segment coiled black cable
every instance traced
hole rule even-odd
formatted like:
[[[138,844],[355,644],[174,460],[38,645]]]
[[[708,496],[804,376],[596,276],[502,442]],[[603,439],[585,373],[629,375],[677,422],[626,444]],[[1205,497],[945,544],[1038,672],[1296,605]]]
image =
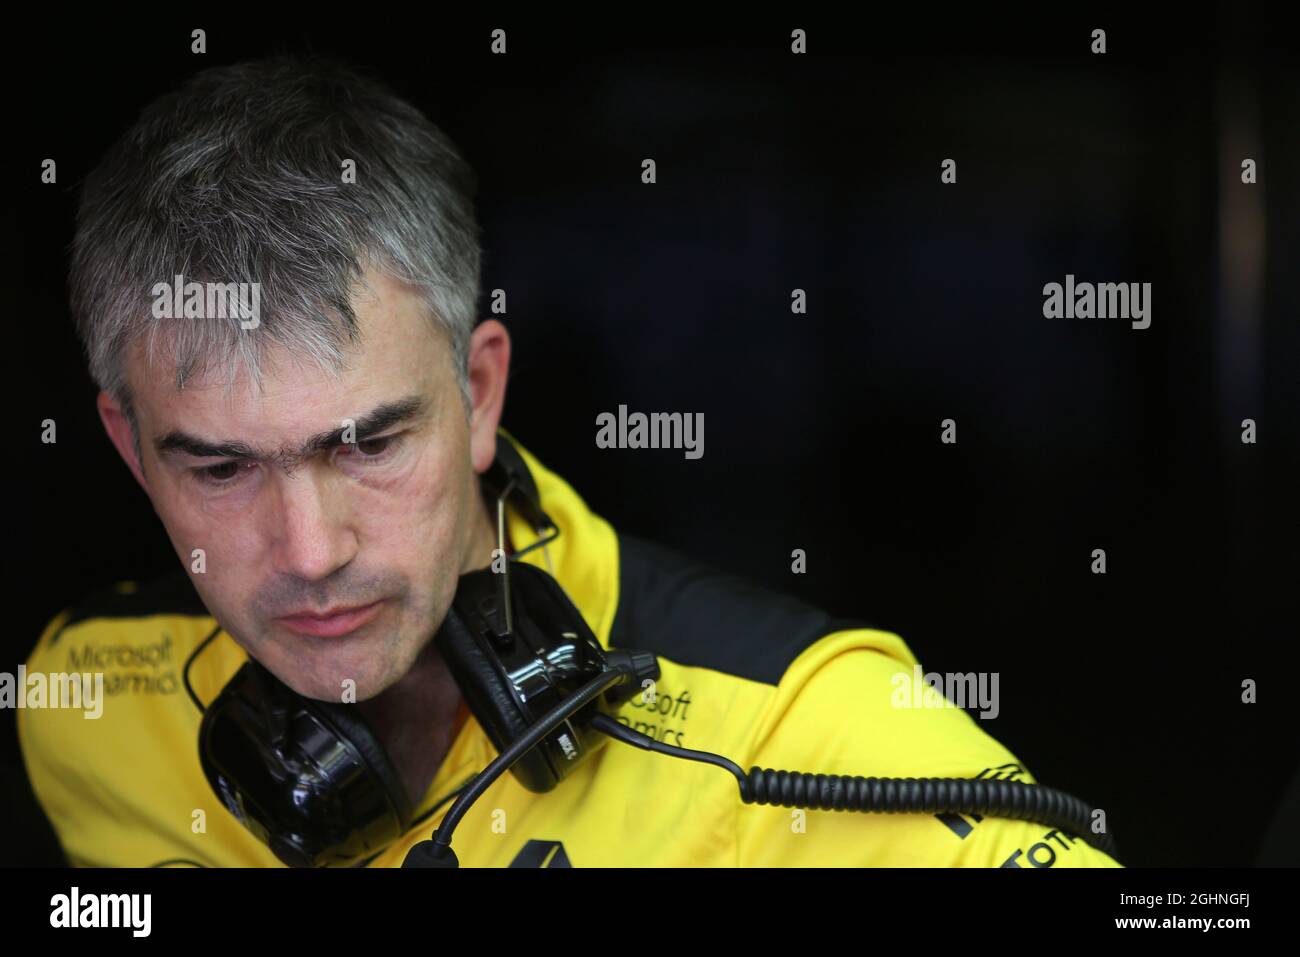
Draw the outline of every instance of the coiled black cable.
[[[1017,781],[955,778],[876,778],[842,775],[810,774],[753,767],[741,787],[743,802],[820,810],[890,813],[968,814],[1033,821],[1082,837],[1087,843],[1113,856],[1114,840],[1110,833],[1097,834],[1091,828],[1093,809],[1081,799],[1054,788]]]
[[[1031,821],[1062,830],[1115,858],[1116,847],[1113,835],[1092,830],[1093,808],[1081,799],[1054,788],[1007,780],[952,778],[873,778],[845,775],[830,775],[751,768],[747,776],[736,763],[721,755],[667,745],[601,714],[592,719],[592,727],[618,740],[648,750],[723,767],[737,778],[743,803],[825,810],[888,813],[968,814]]]

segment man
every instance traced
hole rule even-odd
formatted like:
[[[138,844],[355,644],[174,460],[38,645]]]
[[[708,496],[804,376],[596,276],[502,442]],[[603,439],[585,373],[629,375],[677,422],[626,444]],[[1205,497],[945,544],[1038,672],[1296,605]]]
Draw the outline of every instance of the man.
[[[496,754],[433,642],[463,574],[491,564],[497,529],[479,479],[497,455],[511,344],[499,321],[476,321],[480,265],[472,172],[437,128],[378,84],[332,62],[283,58],[204,71],[179,92],[152,103],[84,184],[71,275],[73,312],[100,392],[97,406],[108,436],[158,513],[184,569],[173,582],[122,586],[64,611],[46,629],[27,664],[28,673],[104,670],[107,696],[100,719],[57,708],[20,711],[20,738],[34,789],[74,865],[278,866],[277,857],[222,806],[202,773],[196,743],[201,714],[250,655],[300,695],[354,705],[375,730],[418,811],[409,833],[366,863],[394,867],[435,828],[455,791]],[[616,531],[509,435],[561,537],[521,558],[553,573],[603,645],[650,649],[661,659],[655,695],[625,704],[619,720],[663,742],[725,754],[743,766],[871,776],[1033,779],[1014,757],[961,709],[898,706],[899,676],[910,681],[916,661],[900,637],[834,620],[791,599],[762,592]],[[853,865],[1114,866],[1080,837],[1045,825],[956,814],[861,815],[745,805],[726,772],[610,742],[553,791],[538,795],[503,775],[459,824],[454,847],[463,866]],[[535,531],[511,511],[508,544],[518,551],[538,540]]]

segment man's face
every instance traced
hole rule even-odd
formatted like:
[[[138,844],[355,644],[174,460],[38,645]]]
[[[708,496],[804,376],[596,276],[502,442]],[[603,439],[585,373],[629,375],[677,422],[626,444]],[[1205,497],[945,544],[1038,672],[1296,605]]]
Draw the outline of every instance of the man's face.
[[[339,701],[353,681],[357,701],[376,695],[404,676],[443,620],[461,572],[488,564],[491,542],[480,556],[487,520],[470,454],[469,424],[446,337],[430,320],[410,288],[377,273],[366,274],[371,292],[354,300],[362,340],[341,377],[272,352],[260,390],[241,373],[232,390],[215,372],[177,391],[172,368],[145,374],[142,352],[132,354],[128,371],[140,434],[144,480],[152,502],[207,608],[246,650],[299,694]],[[355,422],[355,443],[310,440],[342,429]],[[311,616],[340,609],[362,610],[322,620]],[[203,549],[203,572],[195,571],[195,549]]]

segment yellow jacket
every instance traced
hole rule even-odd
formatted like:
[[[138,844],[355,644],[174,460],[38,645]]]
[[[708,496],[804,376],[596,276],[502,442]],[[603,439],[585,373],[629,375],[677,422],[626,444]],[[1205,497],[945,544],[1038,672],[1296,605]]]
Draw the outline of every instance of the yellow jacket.
[[[718,753],[748,767],[881,777],[986,777],[1035,782],[1023,765],[966,711],[951,707],[897,708],[900,674],[911,684],[916,659],[899,636],[831,619],[793,599],[768,593],[616,531],[591,511],[569,485],[520,447],[546,510],[561,530],[560,538],[520,559],[552,571],[603,644],[655,651],[662,669],[653,704],[634,696],[618,720],[670,744]],[[140,588],[128,583],[51,620],[26,664],[27,672],[104,672],[103,714],[93,721],[75,709],[26,708],[18,712],[19,737],[32,785],[71,863],[82,866],[284,866],[220,804],[201,770],[196,746],[201,715],[183,686],[186,675],[200,701],[211,702],[248,656],[217,624],[184,576]],[[741,803],[735,778],[719,768],[651,753],[611,740],[550,793],[534,795],[506,773],[479,800],[456,829],[453,846],[462,866],[1119,866],[1080,838],[1037,823],[972,816],[805,811]],[[410,846],[429,837],[451,804],[449,797],[497,753],[473,717],[464,724],[417,811],[418,824],[368,866],[400,866]],[[509,536],[518,548],[537,540],[533,529],[512,512]]]

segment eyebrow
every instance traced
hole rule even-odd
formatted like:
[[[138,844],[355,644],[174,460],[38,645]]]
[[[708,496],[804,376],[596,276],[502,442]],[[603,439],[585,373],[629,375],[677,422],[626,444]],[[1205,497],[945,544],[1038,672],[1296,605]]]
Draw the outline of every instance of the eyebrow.
[[[180,430],[173,430],[154,439],[154,445],[159,455],[183,454],[201,458],[215,457],[244,459],[259,462],[294,460],[308,457],[320,451],[343,444],[344,425],[335,429],[319,433],[307,439],[296,451],[285,448],[275,451],[259,449],[238,440],[223,440],[211,441]],[[416,419],[424,413],[427,403],[423,397],[413,395],[385,403],[354,419],[355,441],[359,443],[376,434],[398,424]]]

